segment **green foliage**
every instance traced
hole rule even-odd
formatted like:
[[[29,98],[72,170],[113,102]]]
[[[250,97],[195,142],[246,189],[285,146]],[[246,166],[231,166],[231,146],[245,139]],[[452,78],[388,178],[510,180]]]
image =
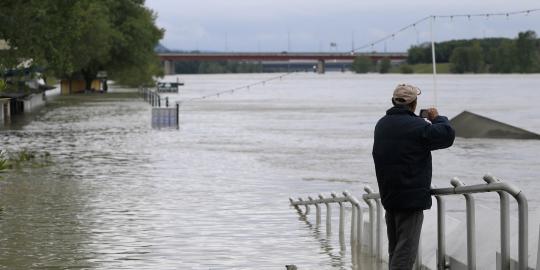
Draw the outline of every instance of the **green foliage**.
[[[198,73],[209,73],[213,74],[218,73],[226,73],[226,64],[221,64],[218,62],[202,62],[199,66]]]
[[[136,0],[69,0],[65,1],[45,0],[30,0],[26,1],[4,0],[0,2],[0,39],[6,39],[11,48],[0,57],[0,67],[13,68],[20,64],[20,59],[32,59],[34,65],[46,67],[48,74],[59,78],[68,78],[81,77],[89,81],[95,78],[99,70],[106,70],[111,78],[120,82],[131,76],[137,81],[148,81],[161,73],[153,48],[163,36],[163,31],[155,26],[155,14],[144,6],[144,1]]]
[[[403,64],[397,67],[393,67],[390,69],[390,73],[401,73],[405,74],[409,73],[420,74],[432,74],[433,70],[433,67],[431,63],[427,64],[417,64],[411,65],[407,64]],[[450,64],[448,63],[437,63],[437,73],[443,74],[444,73],[450,73]]]
[[[454,40],[440,43],[436,43],[436,59],[438,63],[445,63],[450,62],[452,72],[460,73],[471,72],[484,72],[507,73],[514,72],[529,73],[540,72],[540,41],[534,31],[519,32],[517,39],[497,38],[492,38],[465,40]],[[413,46],[408,51],[408,64],[431,63],[431,45],[427,43],[419,46]]]
[[[401,65],[399,69],[400,69],[400,73],[405,74],[410,74],[414,73],[414,69],[409,65],[408,64],[404,64],[402,65]]]
[[[34,151],[30,151],[26,149],[24,149],[22,150],[16,154],[15,159],[16,161],[20,162],[24,162],[29,161],[35,158],[36,157],[36,153]]]
[[[351,67],[352,71],[353,71],[357,73],[366,73],[373,70],[374,65],[372,61],[368,56],[362,56],[364,55],[360,56],[357,56],[354,60]]]
[[[525,32],[520,32],[516,41],[516,56],[518,64],[517,71],[523,73],[529,73],[538,71],[539,55],[539,51],[538,40],[535,31],[527,31]]]
[[[408,54],[407,63],[413,65],[411,64],[426,63],[431,62],[431,46],[429,43],[425,43],[419,46],[413,46],[408,50]]]
[[[179,61],[175,62],[175,72],[178,74],[195,74],[199,73],[199,68],[202,63],[203,62],[195,61]]]
[[[0,151],[0,173],[10,169],[14,169],[19,168],[26,166],[37,167],[43,167],[49,165],[51,162],[50,157],[50,153],[46,152],[39,153],[35,151],[31,151],[26,149],[23,149],[17,152]]]
[[[243,62],[225,61],[187,61],[183,62],[175,62],[175,69],[176,73],[181,74],[195,74],[218,73],[251,73],[262,72],[262,65],[260,64]]]
[[[484,57],[483,50],[478,43],[474,43],[471,47],[458,47],[454,49],[450,58],[450,68],[451,72],[456,73],[469,73],[467,72],[479,73],[483,71],[484,65]]]
[[[7,155],[5,151],[0,151],[0,172],[7,170],[9,167],[9,163]]]
[[[455,48],[462,47],[471,47],[477,42],[484,52],[488,52],[490,48],[498,47],[503,42],[510,39],[504,38],[486,38],[484,39],[458,40],[445,41],[445,42],[435,43],[435,47],[436,59],[437,62],[448,63],[453,52]],[[425,43],[418,46],[412,46],[408,51],[408,57],[407,61],[409,64],[426,63],[431,63],[432,61],[431,43]]]
[[[0,92],[4,91],[5,90],[7,86],[5,80],[1,80],[0,78]]]
[[[517,66],[517,58],[515,58],[516,52],[517,49],[512,41],[508,41],[503,43],[498,47],[491,50],[489,55],[490,55],[491,64],[488,71],[495,73],[510,73],[514,72]]]
[[[391,67],[391,63],[390,59],[385,57],[380,61],[379,72],[382,74],[388,73]]]
[[[459,47],[454,49],[452,54],[450,58],[451,67],[451,71],[454,73],[464,73],[468,70],[469,64],[469,60],[467,56],[468,56],[467,47]]]

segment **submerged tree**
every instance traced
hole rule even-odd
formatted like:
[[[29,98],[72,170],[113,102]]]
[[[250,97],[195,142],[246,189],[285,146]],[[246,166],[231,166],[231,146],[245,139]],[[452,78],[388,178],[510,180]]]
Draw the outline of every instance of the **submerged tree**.
[[[482,72],[484,68],[484,60],[483,51],[478,42],[475,42],[472,46],[468,47],[458,47],[454,49],[450,57],[450,70],[455,73],[465,73],[469,72],[478,73]]]
[[[103,70],[108,72],[110,78],[133,85],[152,80],[153,76],[160,75],[159,61],[153,49],[163,35],[163,30],[155,26],[156,15],[144,5],[144,0],[30,0],[26,1],[4,0],[0,3],[0,38],[8,43],[9,49],[1,52],[0,65],[8,69],[17,68],[23,59],[31,60],[33,65],[44,67],[46,71],[52,75],[63,78],[84,77],[88,89],[92,80],[96,78],[98,71]]]
[[[380,61],[379,72],[383,74],[388,73],[390,70],[391,66],[391,62],[389,58],[387,56]]]
[[[365,73],[370,72],[373,66],[373,64],[372,60],[368,57],[363,55],[355,58],[352,64],[352,70],[357,73]]]
[[[518,65],[517,71],[524,73],[528,73],[538,71],[537,67],[539,60],[539,50],[537,36],[534,31],[528,31],[524,32],[520,32],[516,41],[516,57]]]
[[[491,62],[489,69],[490,72],[497,73],[511,73],[516,71],[517,64],[517,60],[515,56],[517,54],[515,45],[513,41],[507,41],[502,43],[499,47],[492,49],[490,54]]]

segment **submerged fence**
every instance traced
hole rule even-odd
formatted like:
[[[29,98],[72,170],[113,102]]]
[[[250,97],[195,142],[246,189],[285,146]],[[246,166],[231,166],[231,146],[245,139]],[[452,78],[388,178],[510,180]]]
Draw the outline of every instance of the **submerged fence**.
[[[466,269],[471,270],[476,269],[476,247],[475,212],[474,193],[483,193],[494,192],[498,193],[500,200],[500,239],[501,243],[500,258],[497,264],[499,269],[512,269],[525,270],[529,269],[528,264],[528,205],[526,197],[521,190],[507,183],[501,181],[487,174],[483,179],[487,184],[482,184],[466,186],[457,177],[451,180],[452,187],[444,188],[433,188],[431,194],[437,199],[437,251],[436,258],[437,270],[452,269],[453,265],[446,251],[445,224],[445,196],[463,195],[466,201],[467,255]],[[380,194],[376,193],[369,187],[365,187],[365,192],[362,196],[362,200],[367,204],[369,211],[367,232],[364,233],[364,214],[359,200],[346,191],[341,196],[334,193],[329,197],[320,195],[316,198],[309,197],[305,199],[300,198],[296,200],[289,198],[291,205],[295,207],[301,215],[307,216],[310,212],[310,206],[315,206],[316,211],[315,215],[316,225],[320,225],[321,215],[320,205],[324,204],[326,208],[326,226],[327,234],[331,234],[331,204],[339,204],[339,236],[342,241],[344,237],[345,215],[344,204],[350,204],[351,208],[350,235],[350,242],[353,264],[357,264],[364,254],[379,261],[383,261],[382,250],[382,237],[387,234],[382,229],[383,208],[380,199]],[[518,250],[517,267],[510,257],[510,231],[509,194],[518,202]],[[421,252],[418,253],[414,270],[425,269],[422,263]],[[366,248],[363,248],[363,242],[367,243]],[[306,207],[303,213],[301,206]],[[361,239],[364,234],[367,239]],[[540,266],[537,262],[537,270]],[[536,259],[540,259],[540,254]]]
[[[139,87],[139,93],[145,101],[152,105],[152,111],[151,122],[153,128],[179,128],[179,114],[180,104],[176,103],[174,107],[169,107],[169,100],[168,96],[163,99],[161,97],[157,92],[150,89],[146,87]],[[165,107],[161,107],[162,105],[162,99]]]

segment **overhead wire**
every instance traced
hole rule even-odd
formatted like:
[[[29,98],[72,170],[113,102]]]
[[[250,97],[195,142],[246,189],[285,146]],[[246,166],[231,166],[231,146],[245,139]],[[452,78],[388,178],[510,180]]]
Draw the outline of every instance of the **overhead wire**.
[[[248,90],[255,86],[260,85],[264,86],[267,82],[275,81],[276,80],[280,80],[287,76],[291,75],[294,72],[287,72],[289,73],[281,74],[281,75],[262,80],[252,83],[220,91],[210,94],[197,97],[195,97],[181,102],[183,103],[197,100],[201,100],[214,97],[218,97],[227,93],[231,94],[237,91],[242,90]]]
[[[451,19],[464,17],[470,19],[474,17],[487,17],[485,18],[505,16],[508,17],[516,15],[523,14],[527,15],[531,13],[539,12],[540,8],[532,9],[516,11],[507,12],[487,13],[460,14],[438,15],[432,15],[424,17],[414,22],[409,24],[390,34],[376,40],[367,43],[352,50],[353,53],[367,48],[372,48],[376,45],[389,39],[393,38],[397,35],[411,28],[416,28],[417,25],[422,23],[428,20],[432,19],[434,20],[438,18],[449,18]]]
[[[424,17],[414,22],[404,26],[398,30],[379,39],[367,43],[361,46],[352,49],[351,52],[353,53],[370,47],[373,51],[374,46],[380,43],[385,42],[390,39],[395,39],[396,36],[409,29],[414,28],[417,33],[417,43],[418,41],[418,30],[415,28],[420,24],[428,20],[434,20],[438,18],[449,18],[452,20],[455,18],[468,18],[469,20],[474,17],[484,17],[488,18],[492,17],[505,16],[507,17],[522,14],[528,14],[540,11],[540,8],[536,9],[532,9],[508,12],[486,13],[459,14],[439,15],[432,15]],[[216,92],[182,101],[182,103],[187,102],[221,96],[221,95],[229,93],[231,94],[239,90],[249,89],[254,86],[263,85],[268,82],[283,78],[293,73],[289,72],[284,74],[253,83]]]

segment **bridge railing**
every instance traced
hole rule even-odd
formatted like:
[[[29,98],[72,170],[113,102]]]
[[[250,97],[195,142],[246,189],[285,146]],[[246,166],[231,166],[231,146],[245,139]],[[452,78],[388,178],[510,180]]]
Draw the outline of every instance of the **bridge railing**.
[[[482,179],[487,183],[468,186],[464,185],[459,179],[455,178],[451,180],[452,187],[444,188],[432,188],[431,192],[437,201],[437,270],[449,269],[450,265],[449,257],[446,253],[445,226],[445,196],[463,195],[466,201],[467,264],[467,269],[476,269],[476,250],[475,207],[473,194],[494,192],[498,193],[500,200],[500,238],[501,244],[500,263],[501,269],[511,269],[510,251],[509,212],[509,194],[516,199],[518,206],[518,253],[517,270],[528,270],[528,205],[526,197],[521,190],[490,175],[486,175]],[[310,211],[310,204],[316,207],[316,224],[320,226],[320,204],[326,204],[326,226],[327,234],[331,234],[331,211],[330,204],[336,203],[340,206],[339,228],[340,240],[344,235],[344,207],[343,203],[350,203],[352,207],[351,220],[351,231],[350,238],[353,263],[360,258],[362,254],[366,254],[382,262],[382,238],[385,233],[382,229],[383,208],[380,199],[380,194],[374,192],[370,187],[365,187],[365,193],[362,198],[368,206],[369,212],[369,227],[366,233],[367,250],[362,249],[362,230],[364,226],[362,208],[358,199],[347,192],[343,192],[343,196],[338,196],[333,192],[329,198],[319,194],[318,200],[310,197],[306,200],[301,198],[297,200],[289,198],[291,205],[295,207],[301,215],[308,215]],[[422,259],[419,250],[414,269],[422,269]],[[301,211],[301,206],[305,206],[305,212]]]
[[[145,101],[149,103],[153,107],[161,107],[161,98],[159,94],[155,91],[152,91],[150,88],[142,86],[140,87],[139,88],[139,93]]]

